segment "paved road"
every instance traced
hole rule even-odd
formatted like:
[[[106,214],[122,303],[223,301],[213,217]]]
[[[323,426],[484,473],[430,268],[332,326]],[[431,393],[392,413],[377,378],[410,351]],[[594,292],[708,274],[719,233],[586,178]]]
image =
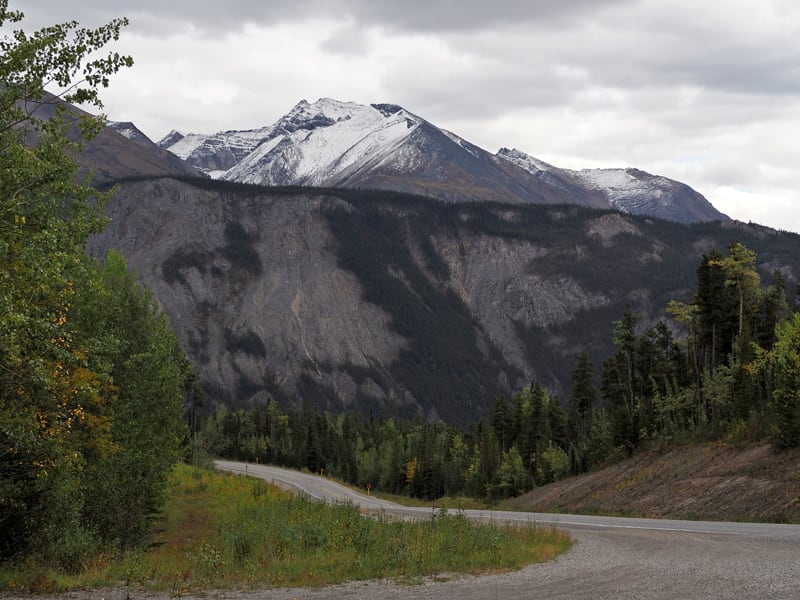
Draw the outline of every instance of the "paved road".
[[[388,510],[403,509],[401,505],[383,500],[357,492],[352,489],[326,478],[301,472],[268,465],[219,460],[214,462],[217,469],[241,474],[245,474],[267,480],[283,488],[297,491],[317,500],[328,502],[343,502],[350,501],[364,509],[373,510]]]
[[[658,599],[718,598],[723,599],[776,599],[797,600],[800,596],[800,526],[792,525],[637,519],[497,511],[467,510],[470,518],[557,525],[569,531],[577,542],[572,551],[551,563],[530,566],[514,573],[481,577],[457,577],[449,581],[410,587],[381,582],[360,583],[317,590],[272,590],[236,597],[321,600],[340,598],[429,598],[463,600],[490,598],[526,599],[533,598],[593,599],[597,598]],[[348,499],[364,508],[405,516],[428,516],[432,510],[405,507],[358,493],[324,478],[268,466],[219,461],[217,468],[267,479],[286,488],[292,488],[324,501],[343,501]]]
[[[465,510],[469,517],[483,520],[553,525],[566,529],[654,530],[683,533],[745,535],[788,539],[800,543],[800,525],[790,525],[763,523],[717,522],[613,517],[489,510]],[[358,492],[334,481],[315,475],[273,466],[229,461],[215,461],[218,469],[265,479],[287,489],[293,489],[320,501],[331,502],[341,502],[350,501],[364,509],[373,510],[382,510],[389,514],[424,517],[430,515],[432,509],[407,507]]]

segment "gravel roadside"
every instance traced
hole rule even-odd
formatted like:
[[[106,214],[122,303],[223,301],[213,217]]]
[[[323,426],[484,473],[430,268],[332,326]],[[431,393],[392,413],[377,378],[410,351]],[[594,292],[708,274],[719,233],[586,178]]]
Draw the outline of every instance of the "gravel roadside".
[[[796,538],[763,538],[741,535],[719,535],[661,531],[576,529],[570,532],[577,542],[571,551],[554,562],[529,566],[519,571],[497,575],[440,577],[414,585],[385,581],[362,582],[317,589],[305,588],[199,592],[180,596],[188,600],[212,599],[269,600],[399,599],[474,600],[492,598],[519,600],[533,598],[556,599],[698,599],[703,598],[796,600],[800,595],[800,541]],[[167,600],[175,597],[168,594],[152,594],[117,588],[101,590],[90,590],[50,596],[36,596],[37,600],[124,600],[131,598]],[[0,595],[4,598],[31,597]]]

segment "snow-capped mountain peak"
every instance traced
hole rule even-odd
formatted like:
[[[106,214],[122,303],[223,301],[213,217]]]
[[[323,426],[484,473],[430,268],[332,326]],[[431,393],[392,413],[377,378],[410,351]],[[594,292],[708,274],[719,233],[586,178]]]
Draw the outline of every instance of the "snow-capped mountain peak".
[[[612,169],[573,171],[558,168],[516,149],[502,148],[495,156],[451,132],[441,129],[398,105],[387,103],[364,105],[321,97],[313,103],[303,100],[271,125],[253,130],[220,132],[212,135],[172,133],[159,144],[210,176],[232,181],[265,185],[304,185],[328,187],[365,187],[405,191],[451,200],[491,200],[503,202],[575,203],[601,208],[615,208],[627,212],[649,214],[681,221],[708,220],[726,217],[717,211],[699,194],[677,182],[629,169]]]
[[[301,101],[283,117],[273,125],[274,133],[281,133],[290,134],[300,129],[310,131],[320,127],[328,127],[339,121],[351,118],[351,114],[362,107],[353,103],[340,102],[327,98],[323,98],[310,105],[305,99]]]
[[[253,130],[221,132],[213,135],[189,134],[166,146],[169,150],[212,176],[235,181],[268,185],[331,185],[334,180],[340,180],[383,153],[391,151],[423,121],[396,105],[380,104],[366,106],[324,98],[312,103],[302,100],[271,126]]]

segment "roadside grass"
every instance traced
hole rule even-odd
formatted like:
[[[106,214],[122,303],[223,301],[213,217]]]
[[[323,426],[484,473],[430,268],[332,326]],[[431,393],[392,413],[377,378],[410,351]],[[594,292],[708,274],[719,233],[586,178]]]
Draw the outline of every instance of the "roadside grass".
[[[510,527],[472,522],[458,512],[443,510],[423,521],[404,521],[381,514],[365,516],[353,504],[327,505],[281,490],[260,480],[181,465],[176,468],[166,508],[157,525],[149,549],[120,556],[100,556],[88,561],[82,574],[66,575],[29,563],[0,571],[0,588],[42,593],[89,587],[126,587],[135,590],[159,590],[178,597],[193,590],[320,586],[358,580],[385,578],[414,583],[425,577],[464,573],[473,574],[514,570],[531,563],[551,560],[571,547],[571,539],[563,532],[539,526]]]
[[[433,500],[426,500],[412,497],[381,492],[372,492],[372,495],[378,498],[394,502],[398,504],[411,507],[419,507],[442,508],[448,510],[484,510],[492,508],[493,505],[476,498],[464,497],[444,497]]]

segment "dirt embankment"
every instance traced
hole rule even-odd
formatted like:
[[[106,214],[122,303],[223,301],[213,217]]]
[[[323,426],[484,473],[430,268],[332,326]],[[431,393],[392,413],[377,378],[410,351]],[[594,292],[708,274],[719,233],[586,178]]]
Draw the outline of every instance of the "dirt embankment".
[[[621,463],[591,473],[538,488],[527,494],[504,503],[504,507],[533,511],[620,514],[648,517],[733,521],[742,520],[800,522],[800,449],[789,451],[777,451],[767,444],[739,447],[720,442],[681,447],[661,452],[644,452]]]

